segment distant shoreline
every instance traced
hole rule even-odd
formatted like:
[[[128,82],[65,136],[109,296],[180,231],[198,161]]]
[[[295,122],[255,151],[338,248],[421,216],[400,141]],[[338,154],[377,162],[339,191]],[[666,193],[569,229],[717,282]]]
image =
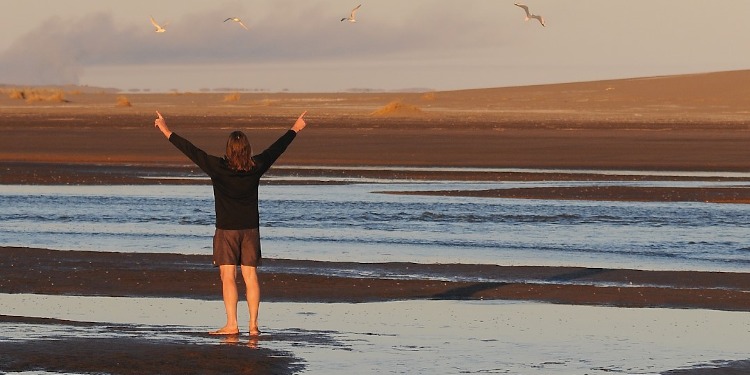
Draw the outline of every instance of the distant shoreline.
[[[588,79],[576,81],[566,80],[554,80],[541,82],[517,83],[502,85],[446,88],[422,87],[404,87],[387,89],[375,87],[351,87],[338,89],[318,90],[295,90],[287,88],[274,89],[263,87],[234,87],[230,86],[212,87],[202,87],[158,89],[151,87],[124,87],[91,85],[82,83],[46,84],[0,83],[0,90],[18,88],[76,90],[86,92],[101,93],[105,92],[122,94],[133,93],[161,94],[180,93],[259,93],[312,94],[359,93],[414,93],[441,92],[494,89],[509,89],[525,87],[545,87],[562,85],[600,83],[641,80],[657,80],[661,79],[700,76],[716,74],[729,74],[747,71],[743,69],[729,69],[727,70],[694,70],[671,74],[625,75],[618,74],[596,79]]]

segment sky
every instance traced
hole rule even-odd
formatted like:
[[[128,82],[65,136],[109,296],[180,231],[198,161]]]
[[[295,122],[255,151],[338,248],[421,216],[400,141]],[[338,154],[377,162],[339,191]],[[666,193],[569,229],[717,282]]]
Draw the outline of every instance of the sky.
[[[117,88],[123,91],[199,91],[224,89],[257,91],[330,92],[353,90],[449,90],[513,86],[733,70],[750,69],[750,26],[743,21],[750,12],[750,0],[525,0],[531,11],[545,18],[546,28],[534,20],[524,21],[524,12],[510,0],[203,0],[0,0],[0,84],[19,85],[73,84]],[[358,3],[363,5],[356,13],[357,23],[341,22]],[[150,17],[167,24],[165,33],[154,33]],[[249,31],[232,22],[222,22],[229,17],[241,17]]]

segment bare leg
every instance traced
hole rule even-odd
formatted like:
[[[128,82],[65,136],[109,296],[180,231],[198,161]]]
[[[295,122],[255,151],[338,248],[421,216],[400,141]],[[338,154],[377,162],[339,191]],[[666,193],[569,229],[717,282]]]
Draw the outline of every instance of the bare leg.
[[[241,269],[246,288],[246,293],[250,319],[249,320],[249,331],[250,335],[259,335],[260,333],[258,323],[258,317],[260,301],[260,290],[256,267],[252,266],[246,266],[242,265]]]
[[[236,283],[236,265],[220,265],[219,267],[222,284],[223,298],[225,306],[227,321],[225,326],[215,331],[209,332],[210,334],[217,335],[225,335],[238,334],[237,312],[238,294]]]

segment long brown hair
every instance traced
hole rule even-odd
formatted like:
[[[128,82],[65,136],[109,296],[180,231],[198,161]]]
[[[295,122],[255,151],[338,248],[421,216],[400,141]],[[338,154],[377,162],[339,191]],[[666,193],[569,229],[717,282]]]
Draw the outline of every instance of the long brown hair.
[[[236,171],[249,171],[256,165],[252,159],[252,148],[245,134],[240,131],[234,131],[229,136],[226,146],[226,159],[230,168]]]

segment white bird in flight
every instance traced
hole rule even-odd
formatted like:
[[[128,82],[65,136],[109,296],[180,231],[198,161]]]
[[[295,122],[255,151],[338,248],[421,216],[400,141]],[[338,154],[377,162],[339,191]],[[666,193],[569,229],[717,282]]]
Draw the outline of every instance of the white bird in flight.
[[[155,28],[155,32],[158,33],[162,33],[166,31],[165,27],[167,26],[167,23],[164,24],[164,26],[159,25],[154,19],[153,17],[150,17],[150,20],[152,24]]]
[[[353,9],[352,10],[349,17],[343,18],[342,17],[341,22],[346,21],[353,22],[351,23],[357,22],[355,16],[356,11],[361,7],[361,4],[360,4]]]
[[[525,20],[527,21],[531,19],[536,19],[540,22],[543,27],[545,26],[545,22],[542,16],[534,14],[530,12],[528,6],[525,5],[520,3],[514,3],[514,5],[518,6],[524,10],[526,15]]]
[[[231,21],[229,20],[236,22],[245,29],[248,30],[249,30],[247,26],[243,23],[241,19],[236,17],[231,17],[224,20],[224,22]]]

